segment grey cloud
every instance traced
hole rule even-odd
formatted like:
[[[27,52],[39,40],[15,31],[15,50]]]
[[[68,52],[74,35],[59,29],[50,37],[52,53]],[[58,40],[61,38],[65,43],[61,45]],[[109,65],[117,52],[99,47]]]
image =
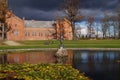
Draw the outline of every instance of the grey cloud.
[[[107,6],[108,5],[109,6],[113,5],[114,6],[119,3],[119,0],[115,0],[108,2]]]
[[[96,20],[99,20],[103,18],[106,12],[108,16],[109,15],[112,16],[116,15],[116,12],[115,12],[111,10],[107,10],[95,9],[82,9],[80,10],[82,15],[85,16],[86,16],[86,18],[89,16],[94,16]]]
[[[59,3],[63,1],[64,0],[9,0],[9,7],[15,9],[13,8],[19,7],[24,8],[22,7],[27,7],[35,9],[45,10],[49,11],[47,10],[56,9],[59,7]]]
[[[64,14],[60,11],[56,10],[53,10],[47,11],[36,9],[26,8],[22,8],[24,9],[20,10],[21,13],[18,13],[16,12],[18,15],[19,16],[22,18],[23,17],[26,19],[30,19],[43,20],[54,20],[54,18],[60,15],[60,16]],[[21,15],[22,13],[22,17]]]
[[[104,10],[107,9],[113,9],[119,4],[119,0],[82,0],[81,3],[82,8],[89,8],[98,9],[99,8]]]
[[[18,16],[22,18],[23,17],[25,17],[27,19],[31,19],[46,20],[53,20],[56,15],[62,15],[64,14],[60,11],[58,11],[58,9],[61,3],[63,3],[63,0],[9,0],[9,8],[13,10],[14,13]],[[96,18],[100,18],[103,17],[103,11],[104,13],[107,9],[108,10],[114,13],[115,9],[119,3],[119,0],[79,0],[81,1],[80,4],[81,11],[84,15],[88,16],[86,15],[95,15]]]

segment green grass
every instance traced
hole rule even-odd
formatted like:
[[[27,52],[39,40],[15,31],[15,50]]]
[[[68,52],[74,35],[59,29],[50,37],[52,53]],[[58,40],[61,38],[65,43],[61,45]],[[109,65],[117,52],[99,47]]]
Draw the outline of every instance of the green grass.
[[[72,40],[70,41],[66,40],[64,41],[63,42],[63,43],[66,49],[67,48],[120,48],[120,40]],[[24,41],[16,41],[24,45],[20,46],[15,46],[1,45],[0,43],[0,48],[1,50],[6,49],[21,49],[36,48],[58,48],[59,46],[59,42],[60,41],[56,40],[51,41],[53,40],[49,41],[37,40],[29,41],[31,40],[28,40]]]

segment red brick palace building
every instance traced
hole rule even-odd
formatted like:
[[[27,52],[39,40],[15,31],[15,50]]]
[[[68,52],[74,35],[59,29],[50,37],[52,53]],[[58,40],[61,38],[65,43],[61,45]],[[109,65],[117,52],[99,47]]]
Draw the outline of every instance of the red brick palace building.
[[[64,19],[56,21],[43,21],[27,20],[21,19],[13,14],[12,15],[12,16],[6,20],[7,25],[12,28],[9,30],[11,31],[7,32],[7,33],[6,39],[9,40],[48,40],[55,39],[59,39],[60,36],[60,32],[64,33],[63,34],[63,38],[67,40],[71,40],[72,38],[72,34],[71,23],[66,19]]]

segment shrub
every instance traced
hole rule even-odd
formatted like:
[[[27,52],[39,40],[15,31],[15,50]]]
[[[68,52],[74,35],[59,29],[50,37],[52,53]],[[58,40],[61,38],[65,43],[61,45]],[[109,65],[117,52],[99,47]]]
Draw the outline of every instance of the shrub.
[[[90,80],[86,77],[85,77],[83,73],[81,73],[77,70],[73,68],[71,68],[73,67],[69,65],[55,64],[1,64],[0,67],[0,80]]]

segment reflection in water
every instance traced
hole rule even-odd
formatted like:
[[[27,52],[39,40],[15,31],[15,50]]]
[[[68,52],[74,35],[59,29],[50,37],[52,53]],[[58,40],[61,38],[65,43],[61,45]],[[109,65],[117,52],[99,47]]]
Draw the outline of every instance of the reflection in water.
[[[33,51],[29,52],[18,52],[12,53],[8,54],[10,53],[6,54],[1,54],[0,57],[0,62],[1,64],[8,63],[31,63],[35,64],[40,63],[56,63],[56,60],[55,55],[56,51],[51,51],[47,50],[45,51],[37,51],[31,52]],[[66,63],[69,64],[71,64],[73,59],[72,60],[73,56],[73,51],[69,50],[68,49],[69,57],[68,55],[69,59],[67,59]]]
[[[19,52],[15,53],[7,54],[0,55],[0,63],[54,63],[55,61],[55,57],[54,59],[53,53],[56,51],[38,51],[34,52],[24,52],[26,53]]]
[[[120,62],[119,64],[120,56],[120,52],[114,51],[81,51],[77,50],[73,51],[74,50],[68,50],[68,59],[66,63],[69,64],[73,64],[75,68],[79,69],[81,72],[85,72],[87,75],[88,76],[94,80],[120,80]],[[23,52],[25,53],[20,52],[9,54],[10,53],[6,54],[1,54],[0,57],[0,62],[1,64],[6,63],[36,63],[34,64],[39,63],[55,63],[56,61],[56,59],[54,55],[57,52],[55,51],[51,51],[47,50],[49,51],[43,51],[27,52]]]
[[[7,55],[5,53],[4,55],[0,55],[0,65],[2,62],[2,64],[6,63]]]
[[[76,68],[82,71],[83,72],[84,72],[94,80],[120,80],[120,63],[116,62],[119,60],[120,60],[120,52],[112,51],[111,52],[107,51],[98,51],[100,52],[96,51],[74,51],[75,55],[74,53],[74,61],[73,63],[75,68]]]

